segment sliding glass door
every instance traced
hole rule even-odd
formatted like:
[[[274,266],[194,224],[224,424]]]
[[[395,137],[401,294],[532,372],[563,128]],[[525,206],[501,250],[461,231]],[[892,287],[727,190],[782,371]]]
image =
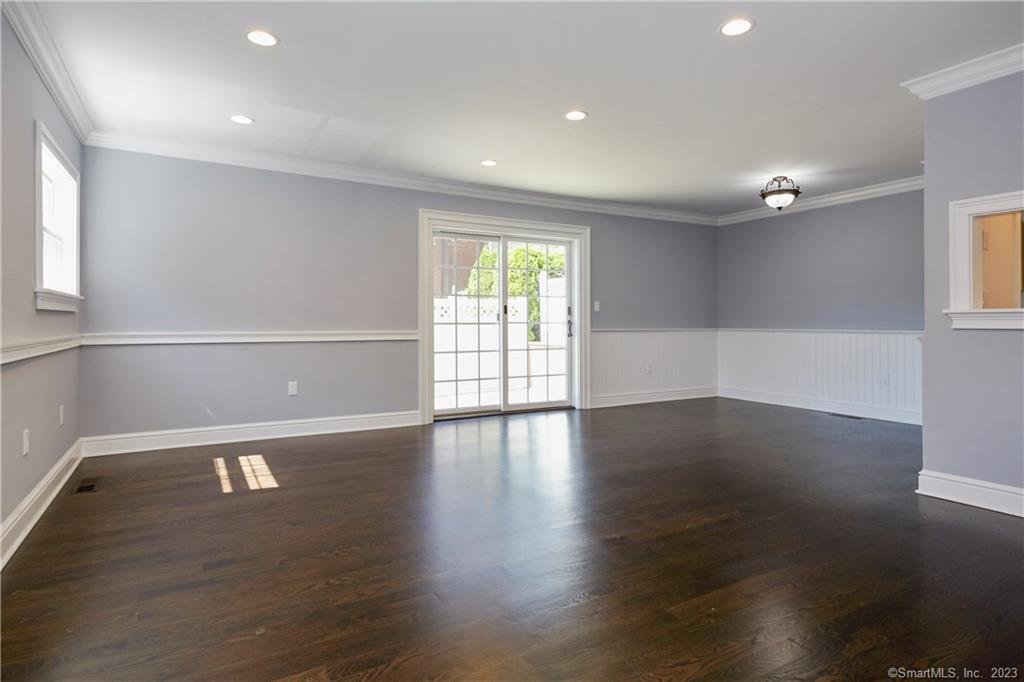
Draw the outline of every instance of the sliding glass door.
[[[433,342],[434,414],[440,416],[491,412],[569,405],[571,336],[570,245],[556,240],[515,240],[497,236],[435,232],[433,236]]]

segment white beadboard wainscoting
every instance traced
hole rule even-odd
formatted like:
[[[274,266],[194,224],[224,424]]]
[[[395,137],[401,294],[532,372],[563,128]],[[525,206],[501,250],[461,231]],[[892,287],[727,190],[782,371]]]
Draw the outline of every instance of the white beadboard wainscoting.
[[[661,329],[601,330],[593,329],[591,339],[591,403],[594,408],[628,404],[700,397],[717,396],[717,332],[712,329]]]
[[[718,396],[734,398],[913,424],[921,424],[921,331],[909,331],[719,329],[718,334]]]

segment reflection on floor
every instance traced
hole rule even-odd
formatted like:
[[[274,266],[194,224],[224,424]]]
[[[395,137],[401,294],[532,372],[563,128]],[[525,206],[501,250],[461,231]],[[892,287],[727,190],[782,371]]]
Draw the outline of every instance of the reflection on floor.
[[[418,427],[93,458],[86,461],[2,573],[4,680],[49,678],[134,680],[164,678],[293,679],[462,677],[469,679],[631,678],[790,679],[818,677],[884,679],[889,667],[1020,665],[1024,628],[1024,520],[913,494],[920,462],[920,428],[723,399],[707,399],[576,412],[554,412],[453,421]],[[94,494],[74,495],[74,485],[83,477],[103,480]],[[260,494],[223,494],[244,486]]]

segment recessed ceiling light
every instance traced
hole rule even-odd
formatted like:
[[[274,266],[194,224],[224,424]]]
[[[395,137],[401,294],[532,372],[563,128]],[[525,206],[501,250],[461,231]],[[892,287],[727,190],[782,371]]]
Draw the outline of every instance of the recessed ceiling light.
[[[565,118],[571,121],[579,121],[584,119],[588,116],[587,112],[580,110],[573,110],[565,113]]]
[[[230,120],[233,122],[242,125],[249,125],[254,123],[254,119],[245,115],[238,114],[230,116]]]
[[[753,21],[743,18],[735,18],[727,22],[720,27],[720,31],[724,36],[733,37],[745,34],[753,28]]]
[[[257,45],[264,47],[270,47],[275,45],[278,43],[278,39],[269,32],[261,30],[255,30],[247,33],[246,36],[249,41]]]
[[[480,162],[481,165],[487,167],[494,167],[498,165],[497,161],[490,159],[485,159]]]

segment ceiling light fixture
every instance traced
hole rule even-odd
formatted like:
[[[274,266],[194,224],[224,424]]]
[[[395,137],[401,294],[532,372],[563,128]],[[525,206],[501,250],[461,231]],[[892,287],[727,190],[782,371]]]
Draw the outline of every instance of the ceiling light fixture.
[[[490,159],[485,159],[480,162],[481,165],[487,167],[494,167],[498,165],[497,161]]]
[[[581,110],[573,110],[566,113],[565,116],[566,119],[572,121],[580,121],[588,117],[588,112]]]
[[[266,31],[260,30],[254,30],[247,33],[246,36],[249,41],[261,47],[270,47],[274,46],[278,43],[278,39],[272,34]]]
[[[785,176],[774,176],[766,185],[764,189],[760,193],[761,197],[769,207],[775,208],[780,211],[791,204],[801,193],[800,189],[793,180]]]
[[[719,28],[720,32],[727,37],[734,37],[742,35],[750,31],[754,25],[751,20],[743,18],[736,18],[728,21]]]
[[[254,123],[254,119],[245,115],[238,114],[230,116],[230,120],[235,123],[242,125],[249,125]]]

